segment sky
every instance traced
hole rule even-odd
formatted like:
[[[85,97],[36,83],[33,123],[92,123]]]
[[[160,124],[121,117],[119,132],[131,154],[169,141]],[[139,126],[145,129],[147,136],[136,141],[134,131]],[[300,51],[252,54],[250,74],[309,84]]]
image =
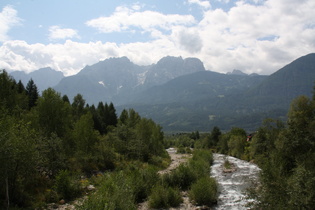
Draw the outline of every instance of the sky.
[[[91,65],[108,58],[126,56],[137,65],[148,65],[158,62],[162,57],[169,56],[195,57],[201,60],[207,70],[225,73],[238,69],[246,73],[271,74],[292,61],[304,55],[315,52],[315,0],[141,0],[137,1],[121,0],[0,0],[0,69],[13,70],[22,70],[28,73],[41,68],[49,67],[62,72],[67,76],[75,74],[87,65]]]

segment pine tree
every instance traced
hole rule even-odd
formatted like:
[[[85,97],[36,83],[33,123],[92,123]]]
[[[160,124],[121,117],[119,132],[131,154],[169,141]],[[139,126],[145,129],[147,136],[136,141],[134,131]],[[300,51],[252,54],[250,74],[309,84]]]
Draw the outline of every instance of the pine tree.
[[[36,105],[36,102],[39,96],[38,90],[36,85],[33,80],[34,79],[30,79],[28,83],[27,84],[26,88],[26,92],[29,98],[29,104],[28,102],[29,108],[30,109]]]

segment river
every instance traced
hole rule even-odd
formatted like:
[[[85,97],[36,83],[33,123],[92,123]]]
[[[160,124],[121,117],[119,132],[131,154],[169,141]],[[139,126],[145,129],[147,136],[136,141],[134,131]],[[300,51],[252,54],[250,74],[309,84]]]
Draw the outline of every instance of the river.
[[[246,204],[250,201],[245,198],[244,192],[250,185],[253,181],[256,182],[258,181],[258,177],[260,170],[258,166],[252,163],[235,158],[230,156],[226,156],[221,154],[213,154],[214,162],[211,168],[211,176],[217,180],[219,187],[219,191],[218,204],[213,209],[220,210],[240,210],[247,209]],[[226,158],[231,163],[235,166],[236,171],[229,173],[223,173],[223,165]]]

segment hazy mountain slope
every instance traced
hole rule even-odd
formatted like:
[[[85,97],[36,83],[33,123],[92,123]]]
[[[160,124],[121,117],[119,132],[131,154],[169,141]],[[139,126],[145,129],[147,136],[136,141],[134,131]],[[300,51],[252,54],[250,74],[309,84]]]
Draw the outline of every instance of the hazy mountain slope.
[[[46,68],[42,68],[38,70],[32,72],[28,74],[22,71],[15,71],[10,73],[15,79],[17,81],[21,80],[24,85],[26,86],[29,80],[32,78],[36,85],[39,91],[42,91],[48,88],[48,87],[52,87],[58,84],[64,77],[63,73],[59,71],[56,71],[48,67]]]
[[[315,80],[315,53],[313,53],[299,58],[287,65],[280,69],[276,72],[271,75],[262,83],[258,86],[254,88],[249,90],[246,94],[247,98],[252,100],[247,102],[254,106],[262,108],[267,106],[280,107],[287,107],[294,98],[301,95],[306,95],[311,97]]]
[[[237,75],[228,75],[214,72],[210,71],[201,71],[187,75],[181,76],[170,81],[162,85],[153,87],[149,89],[138,94],[134,99],[134,103],[154,104],[158,104],[180,102],[190,102],[202,100],[216,100],[222,98],[244,91],[253,86],[258,84],[266,78],[266,76],[259,76]]]
[[[204,71],[182,76],[170,81],[163,85],[157,86],[149,89],[135,99],[133,104],[124,106],[124,108],[134,108],[142,115],[153,119],[158,122],[163,126],[165,131],[191,131],[195,130],[204,131],[211,129],[214,126],[220,126],[222,130],[235,126],[242,126],[249,129],[253,126],[257,126],[257,113],[252,112],[252,110],[246,107],[242,107],[243,93],[250,88],[255,86],[265,80],[268,76],[261,76],[257,75],[253,76],[245,75],[227,75],[209,71]],[[245,121],[243,118],[246,114],[248,116]],[[260,120],[265,117],[259,117]]]

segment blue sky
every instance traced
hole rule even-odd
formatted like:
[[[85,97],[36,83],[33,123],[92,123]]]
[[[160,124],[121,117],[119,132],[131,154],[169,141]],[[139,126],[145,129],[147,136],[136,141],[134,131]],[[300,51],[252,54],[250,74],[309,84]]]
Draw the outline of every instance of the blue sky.
[[[59,71],[63,71],[65,75],[71,75],[76,73],[85,66],[112,57],[119,57],[126,56],[133,62],[140,65],[149,65],[168,55],[187,57],[198,57],[204,64],[206,69],[223,73],[238,69],[248,73],[270,74],[297,58],[304,55],[315,51],[315,0],[309,0],[199,0],[148,0],[144,1],[114,0],[109,1],[99,0],[0,0],[0,68],[10,70],[22,70],[28,72],[48,66]]]

